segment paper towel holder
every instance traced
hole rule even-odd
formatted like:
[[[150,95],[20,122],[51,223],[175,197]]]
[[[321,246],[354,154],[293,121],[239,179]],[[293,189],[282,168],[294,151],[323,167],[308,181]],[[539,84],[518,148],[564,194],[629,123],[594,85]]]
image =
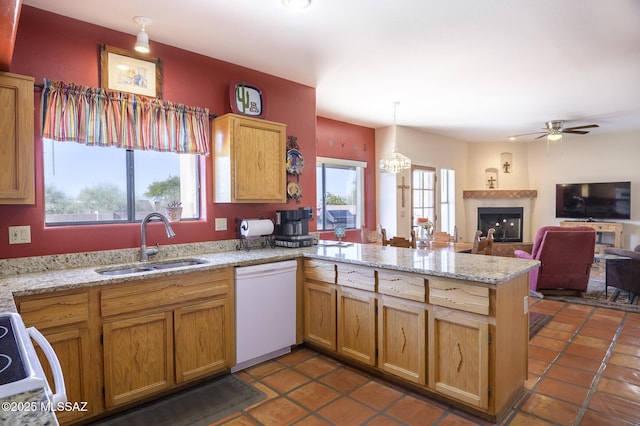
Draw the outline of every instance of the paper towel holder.
[[[246,251],[250,251],[250,243],[249,245],[250,238],[245,237],[242,232],[242,227],[246,220],[254,220],[256,219],[236,218],[235,217],[234,221],[237,225],[238,243],[236,246],[236,250],[244,249]],[[260,245],[263,249],[268,246],[275,249],[275,240],[272,234],[268,235],[261,235],[260,238],[262,238]],[[258,220],[269,220],[273,221],[274,220],[262,217]]]

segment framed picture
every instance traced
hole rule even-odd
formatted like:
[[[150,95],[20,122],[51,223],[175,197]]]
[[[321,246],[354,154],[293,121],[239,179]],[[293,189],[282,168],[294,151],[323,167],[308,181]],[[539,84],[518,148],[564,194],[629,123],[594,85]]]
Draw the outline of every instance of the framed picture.
[[[100,48],[100,67],[101,87],[105,89],[127,92],[152,97],[162,98],[162,68],[160,59],[109,46],[103,44]]]

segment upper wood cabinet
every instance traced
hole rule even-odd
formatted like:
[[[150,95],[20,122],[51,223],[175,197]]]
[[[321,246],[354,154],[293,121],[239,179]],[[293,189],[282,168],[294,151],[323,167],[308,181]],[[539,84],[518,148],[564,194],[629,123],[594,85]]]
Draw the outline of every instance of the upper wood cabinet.
[[[236,202],[259,203],[286,203],[286,125],[235,114],[227,114],[215,119],[214,124],[213,151],[214,185],[214,201],[220,203]]]
[[[4,72],[0,72],[0,204],[35,204],[34,158],[34,101],[34,78]]]

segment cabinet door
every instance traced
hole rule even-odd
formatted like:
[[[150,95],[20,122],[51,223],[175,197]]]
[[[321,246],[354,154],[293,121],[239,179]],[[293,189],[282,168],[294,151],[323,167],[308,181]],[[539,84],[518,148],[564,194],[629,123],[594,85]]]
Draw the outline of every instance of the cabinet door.
[[[60,363],[64,377],[65,387],[68,402],[81,404],[88,401],[86,411],[57,411],[56,416],[61,424],[69,423],[92,415],[95,404],[91,404],[90,388],[89,343],[89,333],[87,328],[78,328],[74,329],[60,330],[53,329],[41,331],[53,348]],[[53,376],[48,361],[39,346],[34,345],[49,384],[54,387]]]
[[[488,324],[485,319],[469,315],[460,314],[448,309],[435,309],[429,317],[429,386],[438,392],[478,408],[488,409]]]
[[[286,148],[285,131],[284,127],[273,123],[238,118],[234,125],[234,138],[233,147],[235,166],[232,179],[234,181],[235,197],[236,201],[246,201],[261,200],[267,202],[286,202],[286,196]]]
[[[383,297],[379,302],[378,330],[379,334],[378,345],[378,366],[383,370],[406,380],[422,385],[426,385],[426,311],[424,306],[410,304],[401,300]]]
[[[334,285],[318,284],[305,282],[304,287],[304,337],[306,341],[331,350],[336,352],[336,289]]]
[[[34,155],[34,137],[33,133],[34,119],[33,103],[34,91],[34,78],[0,72],[0,204],[35,204]]]
[[[108,408],[133,401],[171,387],[174,381],[172,317],[172,311],[152,314],[110,322],[103,324],[104,342],[104,362],[105,404]]]
[[[230,367],[232,346],[233,321],[228,297],[180,308],[174,311],[174,329],[176,372],[176,382],[179,383],[203,376],[222,369]]]
[[[338,352],[346,356],[371,366],[375,365],[376,343],[376,301],[375,294],[370,292],[350,289],[338,288]]]

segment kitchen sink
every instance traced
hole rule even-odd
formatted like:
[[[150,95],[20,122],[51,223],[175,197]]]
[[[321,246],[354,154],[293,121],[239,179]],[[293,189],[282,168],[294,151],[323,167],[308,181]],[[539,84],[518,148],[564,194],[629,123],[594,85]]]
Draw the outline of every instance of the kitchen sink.
[[[129,265],[125,266],[101,269],[97,269],[96,272],[102,275],[112,276],[113,275],[120,275],[141,273],[145,272],[165,270],[183,267],[204,264],[208,262],[200,259],[179,259],[177,260],[167,261],[145,264]]]

